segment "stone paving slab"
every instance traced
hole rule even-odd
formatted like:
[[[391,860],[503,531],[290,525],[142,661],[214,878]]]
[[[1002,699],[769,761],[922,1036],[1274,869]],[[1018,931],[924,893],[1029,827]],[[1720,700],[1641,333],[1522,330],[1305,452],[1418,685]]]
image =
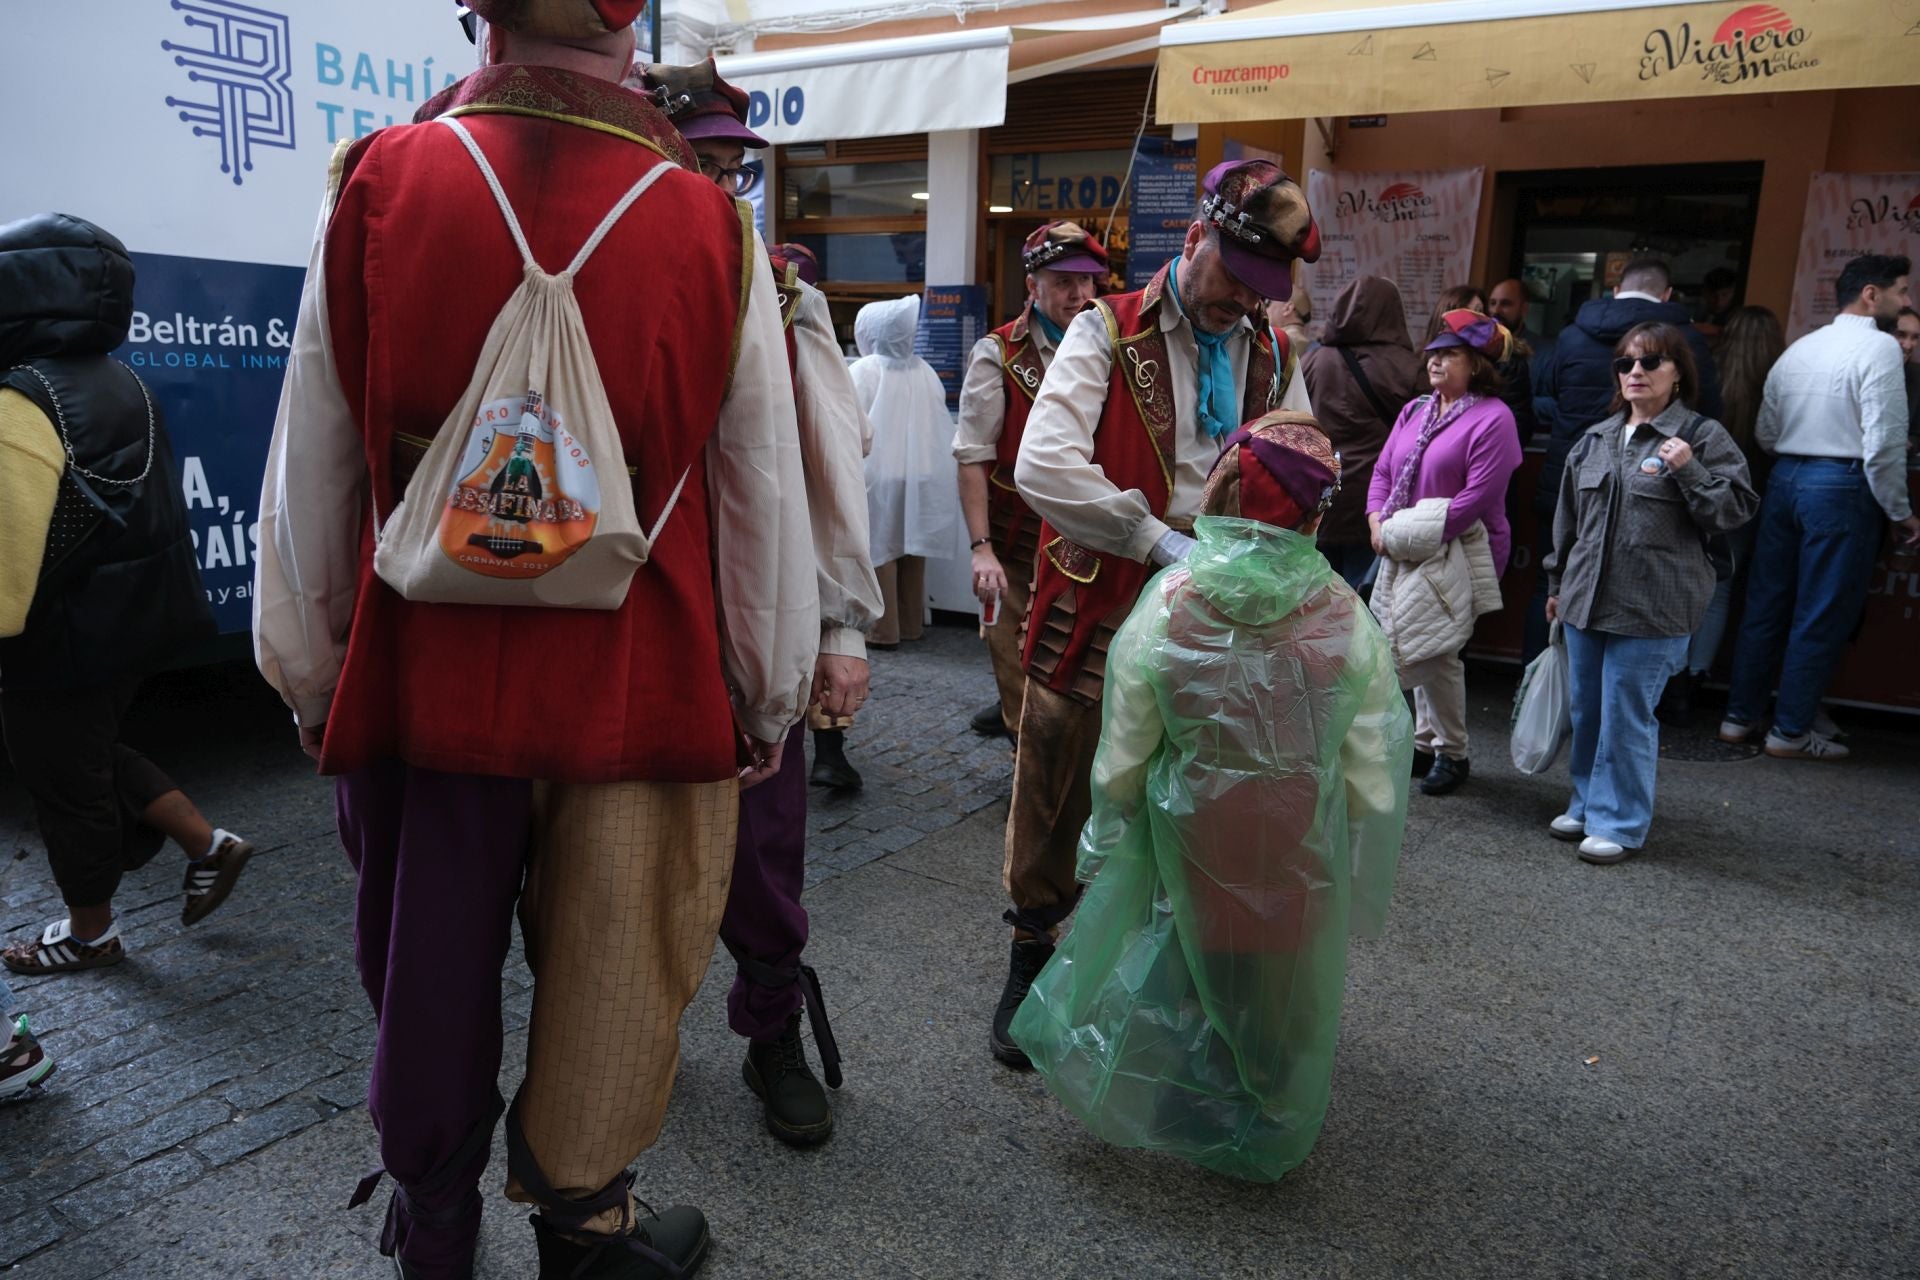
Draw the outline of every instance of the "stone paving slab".
[[[701,1203],[717,1237],[705,1274],[723,1280],[776,1277],[1585,1276],[1883,1277],[1920,1274],[1920,1091],[1908,1061],[1920,1034],[1920,767],[1910,728],[1869,723],[1846,766],[1664,761],[1653,852],[1618,868],[1587,868],[1542,830],[1564,801],[1565,772],[1522,778],[1500,759],[1511,672],[1476,673],[1471,721],[1481,744],[1469,788],[1448,799],[1416,798],[1387,936],[1355,946],[1331,1114],[1315,1156],[1276,1187],[1240,1185],[1159,1156],[1107,1148],[1082,1131],[1036,1080],[991,1063],[983,1041],[1006,958],[999,875],[1009,755],[965,726],[993,690],[976,637],[937,627],[924,642],[875,658],[875,697],[849,740],[865,791],[817,799],[809,818],[812,943],[848,1066],[835,1139],[820,1151],[790,1152],[765,1133],[738,1074],[742,1047],[724,1026],[725,956],[684,1019],[681,1070],[661,1141],[638,1161],[640,1190],[658,1203]],[[43,1096],[0,1110],[0,1271],[24,1277],[389,1276],[374,1250],[381,1210],[344,1210],[353,1182],[378,1160],[363,1099],[373,1026],[350,956],[351,875],[333,837],[330,792],[293,751],[283,714],[242,669],[167,676],[143,701],[134,732],[222,825],[248,833],[263,849],[229,906],[192,932],[178,928],[179,865],[165,853],[122,890],[131,958],[116,969],[18,984],[61,1069]],[[18,788],[0,782],[0,849],[28,852],[0,867],[0,934],[21,936],[59,908]],[[533,1275],[525,1212],[499,1198],[504,1158],[495,1144],[480,1275]],[[516,958],[502,979],[510,1026],[523,1030],[530,977]],[[518,1085],[520,1037],[510,1033],[502,1089]]]

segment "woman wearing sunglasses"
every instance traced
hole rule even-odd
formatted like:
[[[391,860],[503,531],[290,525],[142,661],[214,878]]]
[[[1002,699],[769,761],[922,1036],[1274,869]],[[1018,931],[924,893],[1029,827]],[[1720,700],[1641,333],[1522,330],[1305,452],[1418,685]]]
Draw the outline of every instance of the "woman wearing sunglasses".
[[[1544,564],[1549,586],[1547,617],[1563,627],[1571,677],[1573,794],[1567,812],[1551,821],[1552,835],[1580,842],[1579,857],[1596,865],[1620,862],[1643,846],[1651,823],[1659,738],[1653,710],[1668,679],[1685,662],[1689,639],[1704,616],[1717,581],[1707,539],[1743,526],[1759,507],[1743,454],[1722,425],[1690,409],[1699,385],[1695,362],[1680,329],[1665,323],[1643,323],[1629,330],[1615,347],[1613,413],[1580,436],[1569,454],[1558,497],[1551,553]]]

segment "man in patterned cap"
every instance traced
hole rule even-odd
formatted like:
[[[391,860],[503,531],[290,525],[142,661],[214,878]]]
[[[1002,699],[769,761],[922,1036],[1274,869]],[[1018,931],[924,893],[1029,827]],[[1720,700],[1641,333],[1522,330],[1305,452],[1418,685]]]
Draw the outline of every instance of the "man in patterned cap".
[[[1017,733],[1025,679],[1020,660],[1020,632],[1025,623],[1040,521],[1021,498],[1013,481],[1014,465],[1034,399],[1067,325],[1095,296],[1109,269],[1107,252],[1097,239],[1071,220],[1046,223],[1029,236],[1021,252],[1029,299],[1019,316],[976,343],[965,370],[954,447],[961,505],[972,550],[972,588],[983,603],[999,598],[999,617],[985,632],[1000,698],[974,716],[971,727],[987,736]]]
[[[1043,519],[1023,657],[1026,679],[1003,877],[1013,905],[1004,918],[1014,927],[1009,975],[991,1027],[990,1048],[1000,1061],[1023,1070],[1031,1063],[1007,1030],[1034,977],[1052,954],[1054,932],[1077,902],[1076,850],[1089,810],[1089,773],[1100,730],[1100,700],[1108,645],[1154,568],[1181,560],[1193,544],[1188,532],[1221,442],[1241,424],[1279,408],[1311,413],[1288,341],[1270,329],[1263,303],[1290,297],[1292,263],[1318,258],[1319,234],[1303,193],[1278,167],[1259,160],[1221,164],[1209,172],[1181,254],[1143,289],[1098,301],[1069,324],[1029,416],[1013,476],[1021,495]]]
[[[825,1091],[809,1067],[799,1025],[805,1006],[828,1086],[840,1086],[839,1060],[816,973],[800,959],[808,936],[808,917],[800,902],[805,872],[807,776],[801,744],[802,727],[794,727],[779,774],[765,785],[743,793],[733,879],[720,933],[738,968],[728,1002],[730,1027],[750,1041],[742,1077],[764,1103],[765,1124],[776,1137],[795,1146],[814,1145],[830,1137],[834,1117]],[[867,695],[868,669],[864,637],[882,611],[881,593],[870,559],[863,456],[872,438],[834,334],[826,297],[805,278],[818,267],[807,249],[781,244],[771,253],[783,321],[792,392],[797,412],[820,600],[820,634],[810,710],[818,758],[828,742],[837,760],[843,731]],[[711,60],[695,67],[647,67],[639,88],[654,95],[700,157],[703,173],[724,191],[739,191],[743,147],[767,145],[744,127],[747,95],[718,76]]]
[[[303,742],[337,781],[340,834],[358,874],[355,957],[378,1023],[369,1102],[385,1166],[398,1183],[380,1242],[403,1277],[469,1278],[483,1205],[477,1188],[500,1112],[501,976],[517,902],[534,982],[526,1080],[506,1120],[510,1198],[533,1204],[540,1277],[649,1280],[692,1273],[707,1252],[707,1224],[697,1209],[637,1210],[626,1167],[657,1136],[678,1059],[678,1021],[710,962],[732,864],[740,787],[774,775],[805,704],[820,634],[799,447],[773,280],[745,209],[688,171],[694,159],[661,112],[618,84],[631,62],[639,0],[471,0],[487,65],[428,102],[421,122],[384,129],[337,151],[296,328],[263,493],[254,618],[259,666],[295,711]],[[610,610],[429,604],[405,600],[373,573],[374,531],[398,504],[424,451],[466,393],[495,320],[532,265],[551,273],[598,240],[571,280],[644,520],[672,506],[621,605]]]

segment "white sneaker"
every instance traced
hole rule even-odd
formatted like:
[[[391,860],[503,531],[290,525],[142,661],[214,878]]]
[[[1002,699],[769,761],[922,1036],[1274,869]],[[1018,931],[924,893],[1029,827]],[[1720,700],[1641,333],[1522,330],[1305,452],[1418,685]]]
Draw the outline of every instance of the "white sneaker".
[[[1849,757],[1850,751],[1846,746],[1813,732],[1806,733],[1797,738],[1784,737],[1775,732],[1769,732],[1764,744],[1765,755],[1776,758],[1838,761]]]
[[[1585,820],[1573,818],[1565,813],[1552,819],[1549,825],[1551,834],[1556,838],[1564,840],[1579,840],[1585,836]]]
[[[1823,707],[1815,715],[1810,731],[1816,736],[1830,740],[1837,741],[1846,736],[1846,731],[1837,725]]]
[[[1756,726],[1730,719],[1724,719],[1719,726],[1718,735],[1719,740],[1726,743],[1738,745],[1746,742],[1755,731]]]
[[[1587,836],[1580,844],[1578,854],[1581,860],[1598,865],[1603,865],[1620,862],[1631,856],[1636,851],[1625,847],[1616,842],[1593,836]]]

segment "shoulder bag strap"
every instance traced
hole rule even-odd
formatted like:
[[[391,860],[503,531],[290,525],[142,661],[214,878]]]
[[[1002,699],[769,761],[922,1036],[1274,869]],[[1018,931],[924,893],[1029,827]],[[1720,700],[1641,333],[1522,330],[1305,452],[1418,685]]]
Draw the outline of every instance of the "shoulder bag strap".
[[[1390,428],[1398,416],[1390,411],[1365,374],[1357,353],[1348,347],[1342,346],[1336,348],[1372,408],[1381,421]]]

